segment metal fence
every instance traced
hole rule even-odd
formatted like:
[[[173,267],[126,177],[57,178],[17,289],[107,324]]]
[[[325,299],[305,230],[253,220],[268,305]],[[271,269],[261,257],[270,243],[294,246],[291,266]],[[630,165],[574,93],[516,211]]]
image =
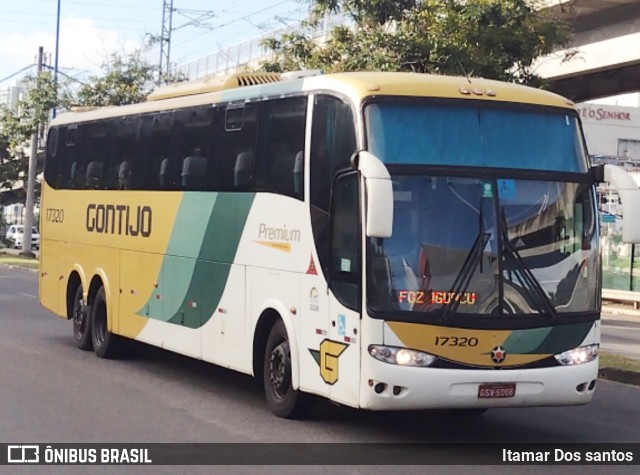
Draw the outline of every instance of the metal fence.
[[[327,15],[317,26],[311,27],[305,22],[299,22],[294,25],[275,30],[254,39],[237,44],[225,49],[219,50],[197,60],[178,66],[176,71],[183,74],[190,80],[199,79],[208,76],[230,74],[260,67],[261,63],[273,58],[273,53],[261,43],[268,37],[279,38],[286,34],[298,33],[315,38],[325,38],[332,27],[345,23],[344,17],[335,15]]]

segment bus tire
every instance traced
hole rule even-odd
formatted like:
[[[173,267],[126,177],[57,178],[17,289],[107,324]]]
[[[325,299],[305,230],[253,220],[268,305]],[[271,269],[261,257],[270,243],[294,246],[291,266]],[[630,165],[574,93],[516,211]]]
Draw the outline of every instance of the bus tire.
[[[291,358],[289,340],[283,321],[278,319],[270,331],[266,345],[263,369],[263,377],[266,400],[271,411],[278,417],[290,419],[302,418],[308,415],[312,408],[312,401],[309,395],[293,389],[292,385]]]
[[[82,350],[91,350],[93,347],[92,343],[91,322],[90,307],[84,304],[83,297],[83,291],[81,283],[77,288],[73,301],[72,311],[73,333],[75,342],[77,347]]]
[[[113,334],[108,330],[107,315],[107,304],[105,291],[103,286],[101,286],[94,297],[91,307],[91,333],[94,352],[99,358],[113,358],[117,356],[119,352],[120,341],[118,336]]]

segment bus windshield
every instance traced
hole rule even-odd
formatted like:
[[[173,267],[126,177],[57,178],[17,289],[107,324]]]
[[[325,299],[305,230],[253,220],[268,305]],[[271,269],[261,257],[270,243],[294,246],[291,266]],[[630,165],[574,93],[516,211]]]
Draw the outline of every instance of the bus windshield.
[[[598,257],[592,191],[587,183],[432,175],[394,175],[394,230],[389,239],[371,239],[369,243],[369,308],[374,312],[424,312],[438,314],[479,314],[487,316],[528,315],[561,316],[565,313],[592,312],[597,308],[597,275]]]
[[[528,169],[570,172],[585,172],[587,168],[586,155],[583,148],[577,117],[571,113],[554,109],[519,109],[473,106],[469,106],[469,101],[464,101],[464,107],[449,103],[445,105],[413,100],[411,103],[400,101],[383,101],[369,104],[365,109],[368,149],[386,164],[443,165]]]

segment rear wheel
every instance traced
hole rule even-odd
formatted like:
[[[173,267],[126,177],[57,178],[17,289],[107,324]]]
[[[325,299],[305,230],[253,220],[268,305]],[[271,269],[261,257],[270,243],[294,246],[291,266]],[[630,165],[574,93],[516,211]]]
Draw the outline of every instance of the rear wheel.
[[[121,342],[118,336],[113,334],[108,330],[107,315],[107,302],[104,287],[100,287],[95,296],[91,308],[91,333],[94,352],[98,357],[105,358],[113,358],[117,356],[121,346]]]
[[[89,307],[86,306],[83,300],[83,292],[82,285],[79,285],[74,296],[72,311],[73,331],[74,338],[77,348],[84,350],[92,350],[91,320],[89,313]]]
[[[272,328],[268,338],[265,353],[263,372],[264,389],[269,408],[277,416],[290,419],[301,418],[309,414],[312,408],[312,401],[309,395],[293,389],[292,384],[291,356],[288,336],[283,322],[279,319]]]

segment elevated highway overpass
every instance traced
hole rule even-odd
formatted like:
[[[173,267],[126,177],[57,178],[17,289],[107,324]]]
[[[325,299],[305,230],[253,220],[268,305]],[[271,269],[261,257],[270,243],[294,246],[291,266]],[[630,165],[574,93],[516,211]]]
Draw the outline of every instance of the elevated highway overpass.
[[[568,50],[576,50],[570,61],[562,61],[565,51],[561,51],[541,61],[536,72],[549,81],[551,89],[578,102],[619,94],[640,91],[640,0],[547,0],[548,9],[571,23],[574,33]]]
[[[578,102],[629,92],[640,91],[640,0],[540,0],[544,9],[570,22],[574,32],[569,48],[543,59],[537,65],[536,72],[549,81],[551,89]],[[260,37],[222,50],[216,51],[198,60],[180,66],[179,70],[192,80],[209,75],[229,74],[252,65],[257,65],[270,54],[260,42]],[[341,22],[339,17],[331,17],[327,24],[313,34],[321,35],[328,27]],[[565,51],[576,51],[571,61],[562,61]],[[282,33],[302,28],[298,26],[269,33]]]

